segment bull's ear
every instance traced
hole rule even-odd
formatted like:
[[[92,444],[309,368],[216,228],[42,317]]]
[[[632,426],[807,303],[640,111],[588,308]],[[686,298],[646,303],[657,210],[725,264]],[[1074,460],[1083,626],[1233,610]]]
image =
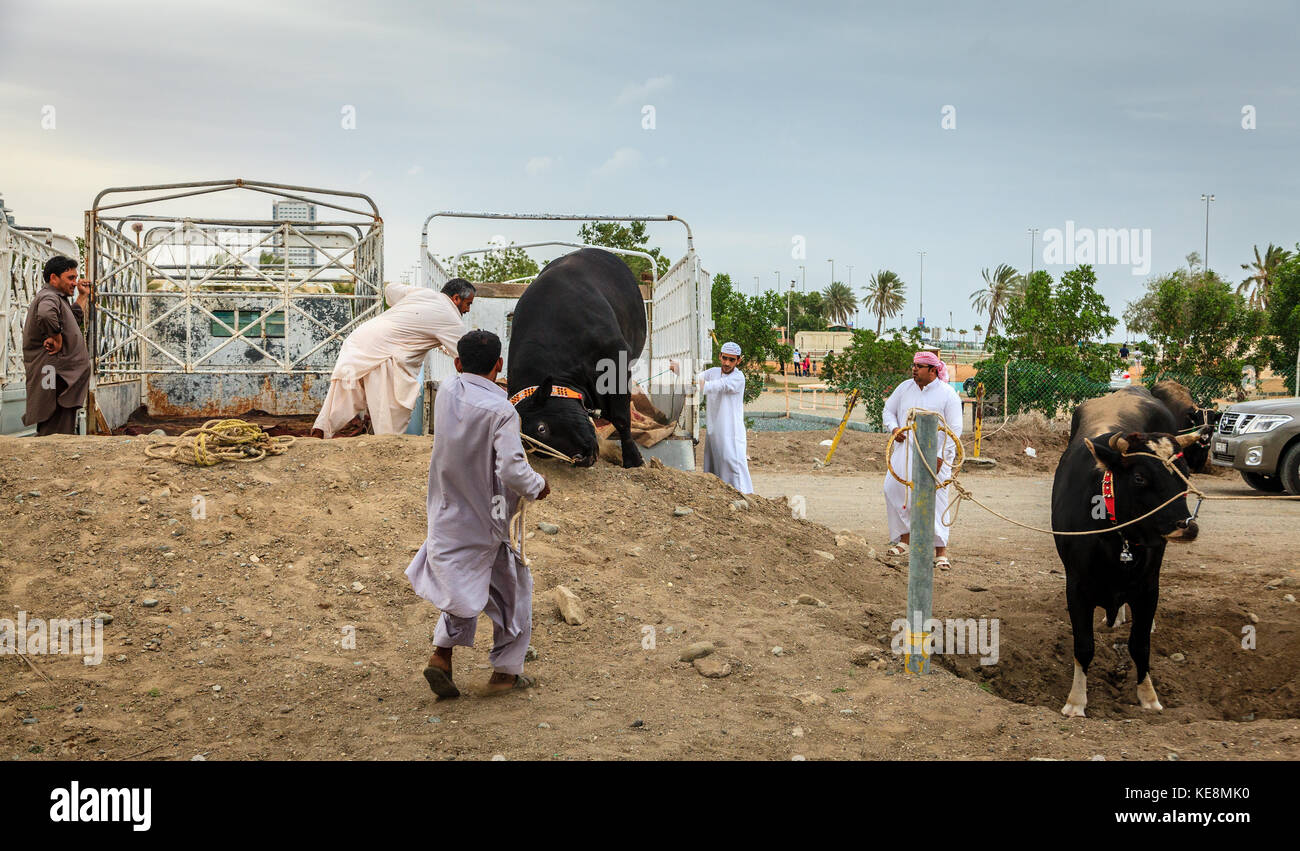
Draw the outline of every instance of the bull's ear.
[[[545,406],[551,395],[553,387],[553,377],[547,376],[528,400],[527,404],[533,407],[541,408]]]
[[[1112,447],[1119,435],[1115,435],[1109,441],[1103,441],[1086,438],[1084,442],[1096,460],[1109,469],[1116,471],[1120,470],[1122,465],[1122,452]]]

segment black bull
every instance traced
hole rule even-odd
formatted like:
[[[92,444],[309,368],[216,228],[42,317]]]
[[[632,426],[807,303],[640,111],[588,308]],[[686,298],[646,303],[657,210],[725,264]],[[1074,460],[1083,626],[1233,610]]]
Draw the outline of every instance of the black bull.
[[[1172,418],[1166,408],[1147,393],[1134,390],[1087,401],[1075,411],[1071,440],[1056,470],[1052,495],[1052,529],[1058,532],[1094,532],[1099,534],[1055,535],[1055,545],[1066,571],[1066,594],[1073,635],[1074,677],[1070,694],[1061,712],[1067,716],[1083,716],[1086,703],[1086,673],[1094,655],[1093,618],[1096,607],[1105,610],[1108,626],[1114,626],[1119,608],[1127,603],[1133,616],[1128,645],[1136,670],[1139,702],[1144,709],[1162,710],[1149,673],[1150,634],[1158,603],[1159,573],[1168,539],[1192,540],[1199,531],[1187,508],[1185,475],[1191,473],[1180,453],[1197,441],[1199,433],[1176,436],[1167,432]],[[1152,513],[1122,529],[1109,529]]]
[[[631,364],[640,356],[646,342],[647,320],[642,294],[627,264],[613,253],[597,249],[581,249],[550,262],[525,291],[516,305],[510,340],[507,382],[510,396],[535,387],[531,395],[516,402],[522,432],[588,467],[598,460],[598,441],[591,418],[595,411],[614,425],[620,438],[624,468],[642,466],[643,460],[631,436],[630,385]],[[560,395],[571,390],[582,398]]]

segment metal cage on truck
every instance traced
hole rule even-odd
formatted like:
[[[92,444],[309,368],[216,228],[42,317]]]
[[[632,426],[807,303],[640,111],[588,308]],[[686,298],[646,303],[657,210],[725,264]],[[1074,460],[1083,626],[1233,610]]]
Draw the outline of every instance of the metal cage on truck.
[[[93,366],[90,430],[118,428],[140,404],[154,417],[218,416],[239,414],[251,408],[278,415],[315,413],[323,400],[341,343],[358,325],[383,310],[383,221],[373,200],[361,193],[237,179],[231,180],[109,188],[99,193],[86,216],[87,277],[96,285],[89,335]],[[176,201],[238,190],[270,195],[280,212],[268,218],[194,217],[188,201],[180,213]],[[281,207],[296,204],[300,215],[290,216]]]

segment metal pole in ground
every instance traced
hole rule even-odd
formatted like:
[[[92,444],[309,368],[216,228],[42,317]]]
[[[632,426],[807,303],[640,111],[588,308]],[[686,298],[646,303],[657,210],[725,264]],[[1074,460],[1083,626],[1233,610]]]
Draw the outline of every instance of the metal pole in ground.
[[[907,641],[905,667],[908,673],[929,673],[929,657],[925,642],[928,637],[924,628],[931,615],[935,549],[934,541],[937,483],[926,468],[926,464],[938,471],[936,466],[939,455],[938,442],[938,413],[918,411],[915,415],[911,464],[913,484],[909,494],[910,534],[907,603]]]

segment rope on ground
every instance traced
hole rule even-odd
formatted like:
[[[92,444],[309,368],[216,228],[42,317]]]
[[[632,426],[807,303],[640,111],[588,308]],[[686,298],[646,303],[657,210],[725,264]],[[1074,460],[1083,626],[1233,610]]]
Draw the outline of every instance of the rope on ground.
[[[1300,495],[1273,495],[1251,496],[1207,495],[1198,488],[1179,470],[1172,460],[1152,453],[1130,452],[1125,454],[1130,457],[1154,457],[1182,479],[1186,487],[1183,491],[1141,516],[1123,523],[1096,530],[1072,531],[1060,531],[1032,526],[1013,519],[989,507],[973,495],[958,479],[959,463],[955,465],[951,478],[936,486],[937,491],[951,484],[957,493],[940,518],[940,522],[950,527],[955,524],[962,501],[967,499],[997,517],[1022,528],[1040,533],[1063,536],[1083,536],[1109,533],[1140,522],[1157,513],[1176,501],[1192,494],[1200,500],[1248,500],[1267,499],[1300,500]],[[907,487],[914,487],[914,483],[904,480],[895,473],[889,460],[892,452],[893,434],[886,447],[886,459],[889,472]],[[928,463],[928,459],[922,458],[921,463],[937,483],[940,478]],[[907,425],[899,431],[914,430],[915,408],[909,415]],[[939,417],[941,429],[952,435],[941,413],[929,411]]]
[[[145,454],[151,458],[202,467],[212,466],[226,461],[241,462],[258,461],[270,455],[283,455],[296,440],[293,436],[270,436],[257,424],[238,419],[213,420],[206,421],[201,427],[187,430],[174,440],[163,440],[146,445]]]

